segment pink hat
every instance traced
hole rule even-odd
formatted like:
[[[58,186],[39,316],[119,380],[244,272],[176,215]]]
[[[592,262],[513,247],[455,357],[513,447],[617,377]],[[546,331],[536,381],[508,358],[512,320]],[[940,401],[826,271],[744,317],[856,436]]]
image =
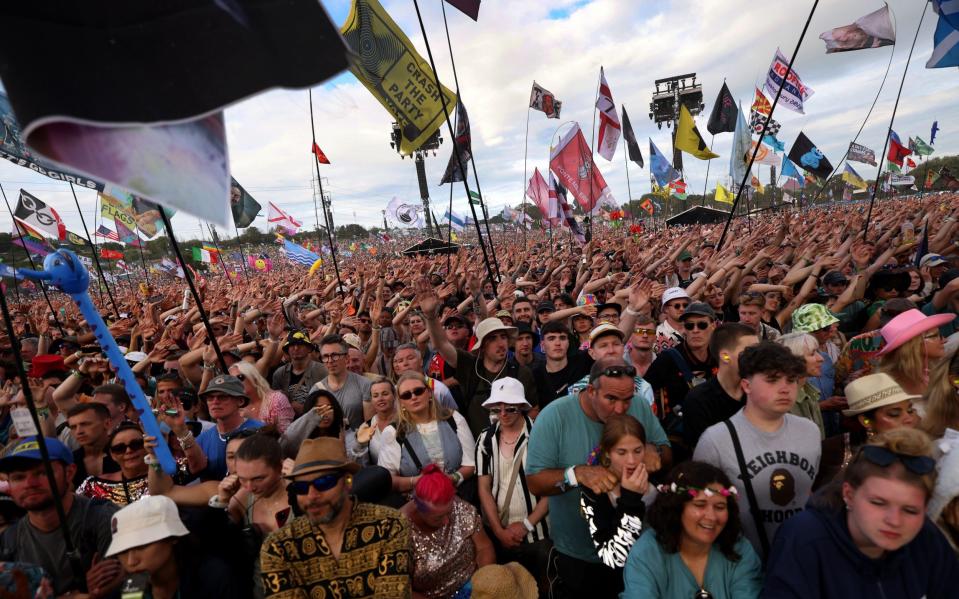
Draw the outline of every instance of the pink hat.
[[[886,344],[877,355],[884,355],[896,349],[916,336],[949,323],[957,316],[952,313],[937,314],[932,316],[927,316],[917,309],[910,309],[898,315],[881,328],[881,334]]]

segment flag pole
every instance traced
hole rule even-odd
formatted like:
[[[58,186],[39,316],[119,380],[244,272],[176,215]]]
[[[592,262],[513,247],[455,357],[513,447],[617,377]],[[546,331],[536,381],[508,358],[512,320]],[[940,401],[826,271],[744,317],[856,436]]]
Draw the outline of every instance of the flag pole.
[[[213,243],[218,255],[218,259],[231,286],[234,287],[234,283],[227,268],[225,259],[223,253],[220,249],[217,238],[216,232],[210,223],[207,223],[207,227],[211,235]]]
[[[246,263],[247,259],[243,250],[242,245],[242,241],[237,226],[234,220],[234,228],[236,236],[238,248],[241,256],[241,266],[244,272],[244,276],[248,278],[249,276]]]
[[[708,177],[711,164],[711,160],[707,160],[707,169],[704,182],[704,188],[703,195],[701,201],[701,206],[705,206],[705,200],[708,187]],[[712,151],[715,135],[712,135],[710,145],[710,153]]]
[[[50,310],[57,328],[60,332],[62,337],[66,336],[64,330],[56,312],[53,307],[47,292],[45,283],[42,281],[38,281],[40,289]],[[12,221],[22,241],[24,234],[20,224],[14,216],[1,183],[0,186],[0,195],[1,193]],[[31,265],[31,270],[38,270],[29,249],[23,247],[25,252]],[[11,336],[11,342],[15,339]]]
[[[438,90],[450,138],[454,140],[454,152],[460,171],[464,173],[463,182],[469,200],[469,187],[460,153],[455,150],[455,132],[449,116],[450,112],[438,73],[419,6],[418,0],[413,0],[414,6],[432,70],[434,82]],[[498,295],[498,287],[487,247],[483,242],[482,230],[478,221],[474,204],[468,200],[469,207],[474,218],[474,223],[488,276],[493,288],[494,295]],[[482,199],[480,195],[481,211],[483,207]],[[487,234],[489,237],[488,221],[487,217]],[[490,236],[489,242],[492,249],[492,240]]]
[[[531,109],[528,106],[527,110],[526,129],[524,147],[524,167],[522,209],[525,214],[526,196],[527,177],[528,173],[527,166],[528,144],[528,134]],[[527,248],[527,234],[524,227],[524,249]],[[441,0],[444,4],[446,0]]]
[[[586,213],[589,220],[588,229],[587,241],[592,241],[592,236],[593,214],[596,207],[593,203],[593,174],[595,167],[595,156],[594,149],[596,122],[597,105],[603,74],[603,67],[601,64],[601,72],[597,81],[596,92],[593,105],[593,117],[592,132],[590,142],[590,166],[589,173],[590,183],[590,195],[591,209]]]
[[[322,181],[319,168],[319,157],[311,150],[314,160],[317,176],[318,187],[320,192],[320,199],[324,204],[324,215],[327,228],[327,235],[336,278],[338,287],[337,292],[342,297],[344,293],[341,280],[333,237],[332,224],[330,217],[327,213],[324,194],[323,196]],[[313,114],[312,93],[312,88],[308,89],[309,94],[310,116],[312,139],[312,143],[316,146],[315,127]],[[314,199],[314,207],[316,211],[315,197]]]
[[[899,102],[907,74],[909,69],[909,65],[924,18],[928,8],[929,3],[923,3],[924,6],[907,59],[900,85],[896,98],[891,116],[889,125],[882,152],[878,160],[878,169],[875,184],[867,213],[867,217],[863,227],[863,240],[868,241],[868,226],[871,219],[871,215],[883,169],[884,160],[886,160],[886,152],[892,133]]]
[[[789,62],[781,83],[771,106],[769,114],[767,115],[760,133],[760,140],[767,129],[786,82],[792,72],[792,67],[817,7],[820,0],[815,0],[808,16]],[[744,188],[752,172],[752,168],[761,145],[761,141],[755,145],[741,183],[737,190],[737,194],[718,243],[715,249],[717,253],[721,250],[734,214]]]
[[[103,299],[103,291],[100,287],[100,283],[105,285],[116,319],[119,320],[119,311],[114,298],[110,289],[106,284],[101,264],[99,260],[97,247],[90,235],[81,209],[78,200],[73,184],[70,181],[69,185],[75,201],[75,204],[78,210],[86,238],[90,245],[92,257],[95,266],[100,280],[97,287],[102,303]]]

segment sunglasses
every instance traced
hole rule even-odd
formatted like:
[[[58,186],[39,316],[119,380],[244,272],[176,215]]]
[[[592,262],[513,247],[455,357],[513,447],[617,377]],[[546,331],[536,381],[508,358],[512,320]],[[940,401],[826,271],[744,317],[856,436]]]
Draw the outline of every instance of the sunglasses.
[[[622,366],[611,366],[590,377],[590,383],[594,382],[601,377],[618,377],[627,376],[631,378],[635,377],[637,372],[635,368],[629,365],[624,365]]]
[[[424,394],[426,390],[426,386],[422,387],[418,387],[411,390],[402,392],[398,394],[399,399],[404,400],[411,400],[414,396],[418,397]]]
[[[327,491],[335,487],[344,474],[341,472],[336,472],[324,475],[310,481],[294,481],[289,484],[296,495],[307,495],[311,487],[315,488],[319,492]]]
[[[321,361],[325,363],[329,363],[334,361],[338,359],[343,356],[348,354],[341,352],[339,353],[334,353],[321,356]]]
[[[634,333],[640,336],[648,336],[653,337],[657,334],[655,329],[641,328],[635,328]]]
[[[707,330],[710,324],[709,322],[705,322],[701,321],[693,323],[688,321],[683,323],[684,329],[688,331],[692,331],[696,329],[703,331]]]
[[[922,476],[930,473],[934,470],[936,463],[933,458],[926,456],[914,456],[906,455],[894,452],[884,447],[871,445],[866,445],[860,451],[861,455],[870,462],[878,466],[887,467],[897,460],[901,462],[905,468],[914,474]]]
[[[144,447],[144,441],[141,439],[135,439],[127,443],[121,443],[110,446],[110,453],[117,455],[123,455],[129,450],[135,452],[142,450]]]
[[[494,414],[515,414],[520,412],[520,408],[513,406],[509,406],[507,407],[499,407],[489,408],[489,411]]]

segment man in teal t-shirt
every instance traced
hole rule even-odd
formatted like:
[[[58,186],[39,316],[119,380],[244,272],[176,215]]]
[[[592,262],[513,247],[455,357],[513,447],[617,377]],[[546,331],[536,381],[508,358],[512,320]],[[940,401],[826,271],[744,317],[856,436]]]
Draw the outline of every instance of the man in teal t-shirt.
[[[589,385],[578,393],[557,399],[545,407],[536,420],[530,435],[526,469],[530,489],[535,495],[548,495],[551,535],[558,553],[549,567],[555,569],[562,590],[560,596],[607,596],[607,592],[621,587],[621,577],[601,563],[579,508],[580,486],[587,486],[599,494],[610,490],[617,483],[615,476],[603,467],[586,465],[591,452],[599,443],[605,420],[611,415],[628,413],[636,418],[644,427],[647,439],[647,467],[651,472],[661,468],[659,456],[664,449],[668,461],[669,445],[666,435],[647,402],[639,398],[634,401],[634,382],[635,370],[619,357],[597,361],[590,372]]]

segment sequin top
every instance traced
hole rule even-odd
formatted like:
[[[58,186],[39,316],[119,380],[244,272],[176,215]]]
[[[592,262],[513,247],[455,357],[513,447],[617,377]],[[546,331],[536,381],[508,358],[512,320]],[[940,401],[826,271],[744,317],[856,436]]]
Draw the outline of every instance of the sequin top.
[[[149,494],[148,489],[148,481],[146,476],[118,481],[112,481],[93,476],[89,476],[81,483],[76,492],[79,495],[94,499],[103,499],[108,500],[117,505],[123,507]]]
[[[442,528],[431,532],[422,531],[414,524],[411,528],[411,542],[414,560],[413,575],[413,589],[431,599],[451,597],[470,579],[476,568],[475,559],[475,547],[471,537],[482,529],[481,518],[474,507],[455,496],[448,524]]]

